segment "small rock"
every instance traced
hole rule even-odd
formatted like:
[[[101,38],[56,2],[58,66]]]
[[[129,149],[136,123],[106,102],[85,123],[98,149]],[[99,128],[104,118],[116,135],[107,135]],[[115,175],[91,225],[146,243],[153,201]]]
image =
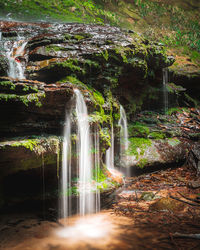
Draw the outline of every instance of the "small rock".
[[[178,201],[172,199],[168,197],[164,197],[166,198],[162,198],[157,201],[150,206],[150,210],[155,211],[165,211],[167,210],[172,212],[181,211],[184,209],[185,205],[185,204]]]
[[[195,189],[200,188],[200,180],[196,180],[198,181],[192,181],[188,183],[188,187],[193,188],[191,189]]]

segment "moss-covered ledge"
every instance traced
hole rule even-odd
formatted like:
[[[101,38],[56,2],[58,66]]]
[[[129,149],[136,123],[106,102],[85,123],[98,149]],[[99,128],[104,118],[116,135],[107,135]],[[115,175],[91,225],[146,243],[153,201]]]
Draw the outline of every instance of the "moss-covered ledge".
[[[127,162],[128,162],[127,166],[132,167],[138,167],[140,168],[156,166],[166,166],[174,164],[178,164],[183,163],[190,148],[193,142],[189,140],[173,137],[175,138],[157,139],[153,139],[137,138],[139,137],[134,138],[132,137],[129,141],[129,148],[127,154]]]
[[[61,138],[54,136],[50,136],[46,137],[37,137],[33,139],[18,139],[0,142],[0,160],[1,178],[8,175],[16,173],[20,171],[24,171],[36,168],[47,167],[59,167],[60,155],[60,148]]]

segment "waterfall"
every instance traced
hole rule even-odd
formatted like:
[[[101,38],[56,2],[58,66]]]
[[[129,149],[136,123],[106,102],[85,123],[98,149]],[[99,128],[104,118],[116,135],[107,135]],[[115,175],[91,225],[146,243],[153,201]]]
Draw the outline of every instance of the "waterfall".
[[[75,97],[75,109],[77,118],[76,122],[77,130],[77,137],[76,144],[77,156],[78,182],[78,191],[79,209],[78,213],[82,216],[96,212],[100,211],[100,193],[98,189],[98,184],[100,168],[100,148],[99,131],[98,126],[95,127],[94,136],[94,141],[92,144],[92,139],[90,133],[90,129],[88,117],[87,107],[85,103],[84,99],[81,93],[78,89],[74,89]],[[66,218],[72,215],[72,191],[73,187],[72,182],[72,166],[71,157],[72,153],[71,132],[72,131],[71,120],[72,111],[66,113],[64,131],[62,162],[61,194],[62,192],[60,214],[61,218]],[[93,143],[94,143],[94,159],[91,155]],[[95,182],[92,181],[93,173],[92,174],[93,169],[95,174],[94,173]]]
[[[25,79],[24,72],[24,70],[21,63],[18,58],[19,56],[23,56],[25,47],[27,43],[28,42],[24,42],[21,46],[18,47],[19,41],[15,41],[11,49],[6,52],[6,55],[8,59],[9,64],[9,68],[7,74],[8,72],[8,76],[17,79]]]
[[[100,169],[100,147],[99,134],[99,130],[97,126],[95,127],[94,140],[95,156],[95,161],[94,159],[95,168],[94,166],[95,172],[95,178],[96,182],[95,191],[96,195],[95,199],[95,203],[96,213],[100,211],[100,192],[98,188],[99,177]]]
[[[114,138],[113,123],[111,126],[111,144],[110,148],[106,151],[106,165],[108,169],[114,169]]]
[[[92,167],[91,148],[91,144],[90,131],[88,117],[87,107],[81,93],[78,89],[75,89],[76,101],[76,109],[78,128],[78,140],[79,146],[78,144],[79,154],[79,211],[81,216],[95,212],[94,211],[94,194],[92,191],[91,180],[92,182]]]
[[[127,165],[127,157],[128,143],[128,130],[126,114],[124,109],[122,105],[120,105],[120,118],[118,124],[121,128],[120,131],[120,165],[124,167]]]
[[[164,110],[165,114],[168,110],[168,92],[167,88],[168,78],[168,68],[163,68],[163,96]]]
[[[63,146],[62,161],[62,171],[61,188],[62,192],[61,209],[61,217],[64,218],[65,218],[71,215],[71,193],[70,195],[71,187],[71,127],[70,114],[68,113],[66,113],[65,123],[64,130]]]

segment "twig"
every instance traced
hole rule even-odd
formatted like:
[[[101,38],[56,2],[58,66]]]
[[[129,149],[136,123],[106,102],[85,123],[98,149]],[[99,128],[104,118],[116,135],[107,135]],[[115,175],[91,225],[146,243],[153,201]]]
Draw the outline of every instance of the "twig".
[[[175,200],[188,204],[194,206],[200,207],[200,205],[198,204],[191,203],[180,199],[171,195],[169,197]]]
[[[181,238],[189,238],[196,239],[200,240],[200,234],[184,234],[176,232],[177,233],[171,234],[174,236],[172,237]]]
[[[181,193],[180,192],[176,192],[179,194],[184,198],[191,201],[198,203],[200,203],[200,200],[194,199],[187,197]]]

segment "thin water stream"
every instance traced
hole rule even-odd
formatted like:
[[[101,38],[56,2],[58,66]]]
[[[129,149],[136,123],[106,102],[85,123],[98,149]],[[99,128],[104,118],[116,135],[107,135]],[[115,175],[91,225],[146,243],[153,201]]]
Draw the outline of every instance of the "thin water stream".
[[[77,159],[77,164],[78,174],[77,178],[78,182],[78,202],[79,206],[77,210],[80,216],[84,216],[87,214],[91,214],[100,211],[100,193],[97,187],[99,170],[100,166],[100,159],[99,132],[97,126],[95,129],[93,139],[92,141],[91,131],[89,123],[89,118],[86,104],[84,100],[83,96],[79,90],[75,88],[74,92],[75,96],[75,107],[76,117],[77,137],[76,141]],[[62,163],[62,178],[61,185],[62,193],[61,206],[60,211],[61,209],[60,218],[66,218],[72,215],[72,170],[75,166],[72,163],[71,159],[72,155],[71,135],[72,127],[71,114],[72,110],[66,114],[64,130],[63,148]],[[92,152],[93,140],[94,142],[94,159],[92,156]],[[93,184],[93,175],[95,180]]]
[[[121,167],[125,167],[127,166],[128,156],[127,158],[128,142],[128,130],[127,119],[125,111],[122,105],[120,105],[120,118],[118,124],[121,127],[120,132],[120,165]]]
[[[20,41],[15,41],[17,42],[14,42],[13,46],[9,52],[8,50],[6,54],[7,56],[9,64],[8,75],[8,76],[17,79],[25,79],[24,73],[24,69],[18,57],[20,57],[24,55],[25,45],[26,47],[27,42],[23,42],[22,45]]]
[[[91,150],[91,142],[90,129],[89,125],[87,107],[81,93],[78,89],[75,89],[76,101],[76,112],[77,116],[78,134],[78,138],[79,160],[79,211],[81,216],[92,213],[95,211],[94,200],[94,194],[91,189],[92,189],[91,185],[92,177],[92,160],[90,152]]]
[[[166,113],[167,112],[169,107],[168,94],[167,85],[169,81],[169,77],[168,68],[163,68],[163,97],[164,113]]]
[[[115,169],[114,168],[114,134],[113,123],[111,126],[111,138],[110,142],[111,144],[110,148],[106,151],[106,165],[109,170]]]
[[[68,113],[67,112],[66,117],[64,129],[63,147],[62,164],[62,172],[61,187],[62,191],[61,210],[61,217],[64,218],[69,217],[71,214],[71,196],[69,196],[68,191],[71,187],[71,141],[71,129],[70,114]]]

